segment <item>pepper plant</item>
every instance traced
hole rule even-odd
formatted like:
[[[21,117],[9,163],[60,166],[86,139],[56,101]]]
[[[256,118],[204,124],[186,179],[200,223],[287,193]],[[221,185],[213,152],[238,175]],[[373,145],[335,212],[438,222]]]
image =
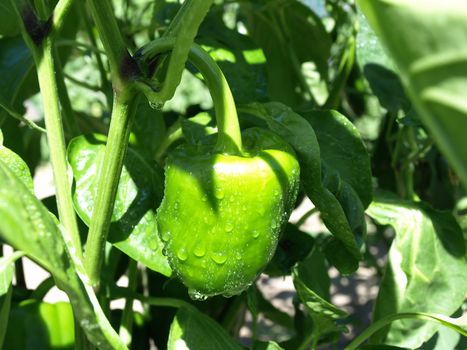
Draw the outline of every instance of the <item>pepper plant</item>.
[[[467,142],[466,68],[467,6],[462,0],[429,1],[377,0],[232,0],[0,0],[0,345],[5,349],[314,349],[319,348],[372,349],[458,349],[466,347],[467,234]],[[369,270],[380,285],[367,323],[331,295],[331,283],[350,279],[362,269]],[[294,284],[293,300],[288,313],[276,308],[257,281],[281,278]],[[30,288],[23,263],[28,257],[51,274],[36,288]],[[51,167],[54,191],[50,197],[40,195],[39,168]],[[44,300],[54,285],[67,294],[67,302]],[[263,319],[283,330],[274,334],[263,330]],[[303,203],[313,203],[308,212],[301,210]]]

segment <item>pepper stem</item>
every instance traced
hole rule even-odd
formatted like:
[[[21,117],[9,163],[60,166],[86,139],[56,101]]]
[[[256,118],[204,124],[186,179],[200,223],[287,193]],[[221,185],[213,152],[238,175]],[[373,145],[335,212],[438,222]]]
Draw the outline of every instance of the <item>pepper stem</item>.
[[[227,81],[220,68],[207,52],[198,45],[194,44],[191,47],[188,60],[196,67],[204,78],[210,92],[214,106],[218,131],[218,137],[215,149],[219,152],[229,154],[240,154],[242,150],[242,142],[240,129],[237,112],[234,99]],[[176,41],[172,38],[161,38],[151,42],[140,49],[135,56],[138,62],[150,63],[159,55],[172,50]],[[141,82],[137,84],[150,100],[152,95],[155,91],[145,83]]]

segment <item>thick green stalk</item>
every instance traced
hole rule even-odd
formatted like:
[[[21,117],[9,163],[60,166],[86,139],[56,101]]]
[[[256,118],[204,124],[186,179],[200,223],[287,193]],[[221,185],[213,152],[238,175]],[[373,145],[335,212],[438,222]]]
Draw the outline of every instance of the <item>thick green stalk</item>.
[[[100,280],[100,271],[104,256],[104,251],[111,220],[118,185],[123,163],[124,156],[127,148],[132,121],[137,106],[136,91],[132,88],[134,75],[138,73],[137,68],[126,47],[121,36],[111,3],[107,0],[87,0],[109,61],[114,92],[114,100],[109,133],[104,156],[103,164],[98,175],[99,176],[97,194],[86,245],[86,256],[85,265],[91,285],[98,288]]]
[[[12,5],[18,16],[23,38],[31,51],[37,70],[39,85],[43,101],[44,114],[51,161],[53,171],[58,211],[60,220],[66,230],[61,230],[70,253],[75,255],[81,261],[82,257],[81,243],[71,195],[71,187],[68,181],[66,154],[66,148],[59,102],[57,83],[55,72],[55,64],[53,50],[53,38],[49,35],[42,37],[31,37],[27,27],[23,21],[23,15],[28,14],[30,21],[34,19],[40,25],[39,20],[27,3],[20,1],[10,0]]]
[[[239,154],[242,149],[242,142],[236,107],[232,94],[226,79],[222,72],[216,63],[204,49],[193,43],[189,52],[189,60],[200,72],[204,78],[211,94],[216,114],[216,119],[218,130],[218,139],[216,147],[217,151],[229,154]],[[174,38],[164,38],[153,41],[139,50],[136,56],[139,61],[144,62],[150,62],[157,56],[163,53],[169,52],[176,45]],[[139,85],[148,95],[152,94],[151,88],[144,84]]]
[[[100,273],[101,267],[104,257],[104,251],[111,220],[119,180],[127,147],[132,121],[137,105],[137,99],[133,90],[131,90],[124,94],[116,93],[114,97],[114,101],[108,138],[106,146],[103,164],[97,176],[99,177],[97,194],[86,245],[85,265],[91,285],[98,286],[100,278]]]
[[[180,83],[185,64],[191,47],[200,25],[212,4],[214,0],[186,0],[170,25],[164,36],[175,40],[172,54],[170,57],[167,73],[162,88],[158,93],[153,95],[156,99],[151,102],[158,103],[163,103],[172,98],[177,87]]]
[[[68,180],[66,156],[66,147],[62,120],[60,112],[59,99],[55,70],[55,65],[51,38],[45,38],[42,43],[42,50],[35,47],[33,49],[33,54],[37,67],[37,72],[43,103],[47,135],[50,151],[50,155],[53,171],[59,217],[61,222],[65,228],[68,235],[65,239],[70,245],[71,254],[75,253],[81,261],[82,257],[81,243],[71,196],[71,187]]]

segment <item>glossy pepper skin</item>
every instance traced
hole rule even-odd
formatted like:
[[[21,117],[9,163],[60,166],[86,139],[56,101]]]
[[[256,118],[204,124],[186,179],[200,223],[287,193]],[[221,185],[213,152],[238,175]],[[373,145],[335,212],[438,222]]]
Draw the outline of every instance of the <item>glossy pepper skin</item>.
[[[280,233],[289,216],[297,196],[299,180],[299,165],[293,149],[278,136],[266,130],[253,128],[242,133],[244,149],[240,156],[216,153],[213,147],[183,145],[174,150],[167,159],[165,169],[165,194],[158,212],[158,230],[165,247],[165,253],[174,272],[189,289],[190,296],[197,300],[216,295],[233,296],[248,288],[265,267],[274,254]]]

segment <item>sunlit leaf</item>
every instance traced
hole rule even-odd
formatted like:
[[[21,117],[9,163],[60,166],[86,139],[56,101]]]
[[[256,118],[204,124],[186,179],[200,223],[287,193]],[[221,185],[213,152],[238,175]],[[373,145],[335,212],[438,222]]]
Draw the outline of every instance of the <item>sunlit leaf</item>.
[[[62,302],[53,304],[31,300],[27,300],[13,307],[8,322],[8,328],[4,346],[5,349],[26,350],[46,349],[55,350],[69,350],[74,349],[74,320],[70,303]]]
[[[114,245],[129,256],[150,268],[169,277],[171,272],[167,259],[162,253],[163,246],[158,235],[155,212],[161,200],[163,191],[163,179],[161,171],[151,166],[133,150],[128,149],[120,179],[108,240]],[[101,135],[79,136],[70,142],[68,149],[68,161],[72,168],[74,177],[73,198],[75,207],[82,220],[89,225],[92,215],[98,182],[98,170],[102,164],[105,150],[105,137]]]
[[[168,350],[189,349],[195,350],[200,349],[222,349],[228,350],[232,349],[239,350],[243,348],[234,341],[224,329],[212,319],[193,308],[189,308],[181,307],[177,313],[172,323],[167,346]]]
[[[57,225],[56,220],[45,207],[30,191],[14,173],[0,159],[0,218],[0,238],[16,249],[20,250],[52,274],[57,285],[67,293],[73,308],[74,314],[79,321],[85,333],[94,344],[98,344],[103,349],[113,349],[117,347],[122,348],[122,343],[105,317],[92,288],[83,283],[78,275],[85,277],[84,270],[77,258],[70,255],[76,252],[68,252],[62,235],[61,228]]]
[[[395,313],[406,312],[425,312],[441,314],[448,316],[454,313],[463,303],[467,289],[467,265],[465,241],[461,230],[451,213],[437,211],[421,203],[405,202],[387,195],[377,197],[366,212],[380,224],[393,226],[396,232],[396,236],[389,251],[388,262],[377,299],[374,314],[374,321]],[[385,344],[417,348],[431,337],[438,330],[438,324],[416,320],[400,320],[393,323],[383,331],[374,336],[373,341],[380,344],[383,340]]]
[[[467,142],[464,134],[467,129],[467,103],[464,97],[467,86],[467,77],[465,73],[467,44],[465,40],[467,36],[467,3],[462,0],[430,1],[423,3],[416,1],[390,0],[358,0],[357,2],[374,30],[388,50],[397,65],[410,97],[420,115],[421,121],[430,131],[439,148],[455,169],[465,185],[467,185]]]

